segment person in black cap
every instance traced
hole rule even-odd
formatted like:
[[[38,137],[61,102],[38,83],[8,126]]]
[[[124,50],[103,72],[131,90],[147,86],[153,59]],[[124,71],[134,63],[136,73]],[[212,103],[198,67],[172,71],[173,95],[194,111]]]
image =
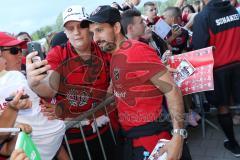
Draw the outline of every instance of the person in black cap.
[[[87,16],[84,7],[77,5],[73,6],[69,6],[63,13],[63,22],[64,32],[68,39],[65,43],[53,47],[48,53],[46,59],[38,63],[32,63],[31,58],[37,54],[35,53],[30,53],[27,57],[27,73],[28,81],[34,91],[35,91],[44,98],[52,98],[53,103],[52,107],[45,106],[43,109],[48,117],[54,119],[59,118],[71,120],[75,121],[75,118],[96,106],[104,100],[105,98],[110,81],[109,72],[110,55],[103,52],[100,49],[92,40],[89,31],[89,24],[84,22]],[[108,114],[109,116],[102,112],[95,114],[96,118],[96,126],[93,120],[92,116],[87,117],[76,125],[73,126],[67,130],[66,134],[74,159],[89,159],[87,153],[91,153],[91,159],[96,160],[104,159],[98,137],[98,131],[100,132],[107,159],[114,159],[114,148],[113,135],[110,129],[112,123],[113,129],[117,128],[117,122],[113,124],[115,117],[114,111]],[[86,151],[84,140],[87,141],[89,152]],[[85,138],[78,126],[81,125],[85,136]],[[44,70],[49,72],[46,74],[42,74]],[[108,122],[111,120],[111,124]]]
[[[61,32],[56,33],[53,37],[50,42],[50,47],[52,48],[56,46],[65,44],[68,40],[68,39],[65,33],[63,32],[65,31],[61,31]]]
[[[106,5],[104,6],[99,6],[90,16],[87,20],[90,22],[90,30],[94,35],[93,37],[95,42],[99,45],[102,50],[111,53],[112,57],[110,65],[110,74],[112,82],[113,92],[116,98],[119,120],[121,124],[123,136],[125,137],[123,159],[126,160],[137,160],[146,158],[146,152],[151,153],[159,139],[169,139],[170,141],[161,149],[161,153],[167,152],[168,159],[176,160],[180,158],[182,153],[184,138],[187,138],[187,132],[184,128],[183,121],[183,112],[184,110],[182,96],[180,90],[173,81],[168,71],[161,62],[153,49],[147,45],[138,41],[132,40],[127,40],[123,34],[120,22],[120,14],[118,10]],[[173,128],[172,132],[173,136],[171,137],[169,133],[169,125],[164,122],[160,123],[156,122],[160,116],[162,109],[161,107],[163,94],[165,95],[169,106],[169,110],[171,114]],[[191,159],[190,155],[186,158],[184,153],[182,159],[186,160]]]

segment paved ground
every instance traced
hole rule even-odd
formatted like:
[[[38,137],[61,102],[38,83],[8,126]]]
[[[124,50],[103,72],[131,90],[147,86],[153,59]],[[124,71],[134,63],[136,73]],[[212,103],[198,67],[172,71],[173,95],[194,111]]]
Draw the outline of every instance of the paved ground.
[[[224,149],[223,145],[223,141],[225,138],[222,132],[215,129],[206,124],[206,136],[204,139],[202,136],[202,131],[201,124],[196,128],[189,128],[189,145],[193,160],[240,160],[240,158],[236,158],[228,151]],[[240,126],[235,126],[235,131],[238,141],[239,143],[240,141]],[[208,119],[218,125],[216,118],[216,116],[212,115],[208,115]]]

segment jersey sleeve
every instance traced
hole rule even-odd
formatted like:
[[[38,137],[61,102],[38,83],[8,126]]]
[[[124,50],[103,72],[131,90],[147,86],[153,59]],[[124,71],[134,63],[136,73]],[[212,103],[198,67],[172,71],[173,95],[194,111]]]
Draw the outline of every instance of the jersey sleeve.
[[[57,46],[53,48],[52,48],[48,53],[46,58],[48,62],[48,63],[51,67],[52,70],[56,70],[58,67],[62,62],[62,60],[60,56],[61,54],[61,50],[60,52],[61,46]]]
[[[209,38],[210,38],[208,25],[207,24],[207,18],[205,18],[205,16],[199,13],[198,16],[197,14],[194,20],[193,27],[193,35],[192,40],[193,48],[195,49],[199,49],[207,47],[209,43]]]
[[[136,56],[139,58],[137,58],[141,69],[148,73],[143,76],[139,77],[139,79],[143,82],[145,82],[149,80],[155,75],[160,72],[162,72],[166,70],[165,66],[162,63],[155,50],[148,46],[148,45],[143,44],[136,47],[134,51]]]

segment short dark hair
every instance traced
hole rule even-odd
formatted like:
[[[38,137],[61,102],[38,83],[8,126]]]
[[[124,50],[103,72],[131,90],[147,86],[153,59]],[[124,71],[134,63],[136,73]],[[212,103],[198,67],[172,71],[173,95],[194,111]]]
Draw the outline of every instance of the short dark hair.
[[[16,37],[18,37],[25,34],[30,38],[31,41],[32,39],[32,37],[28,34],[30,33],[24,32],[19,32]]]
[[[157,5],[153,2],[149,1],[145,3],[144,3],[143,7],[144,5],[144,10],[145,8],[145,7],[149,6],[153,6]]]
[[[168,7],[163,11],[165,12],[169,12],[169,15],[174,18],[182,17],[181,16],[182,12],[181,12],[180,8],[176,7]]]
[[[185,8],[189,8],[192,12],[193,13],[195,13],[195,10],[192,5],[188,4],[184,6],[183,6],[181,10],[183,11]]]
[[[133,24],[133,19],[134,17],[138,17],[141,16],[141,12],[135,9],[131,9],[124,11],[121,15],[121,24],[123,29],[126,34],[127,34],[127,28],[129,24]]]
[[[200,7],[201,1],[199,0],[195,0],[194,2],[193,0],[192,6],[197,6],[197,10],[194,11],[199,12],[200,12]],[[195,7],[195,9],[196,9],[196,8]]]
[[[200,5],[201,1],[200,3],[200,0],[195,0],[195,2],[194,0],[192,4],[195,5]]]

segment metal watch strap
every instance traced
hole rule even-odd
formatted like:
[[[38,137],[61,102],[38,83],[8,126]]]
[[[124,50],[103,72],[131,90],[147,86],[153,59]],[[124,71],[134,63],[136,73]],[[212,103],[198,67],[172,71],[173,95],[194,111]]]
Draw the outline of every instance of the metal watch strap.
[[[174,134],[178,134],[184,138],[184,139],[187,138],[188,134],[187,130],[185,129],[174,129],[171,131],[172,135]]]

